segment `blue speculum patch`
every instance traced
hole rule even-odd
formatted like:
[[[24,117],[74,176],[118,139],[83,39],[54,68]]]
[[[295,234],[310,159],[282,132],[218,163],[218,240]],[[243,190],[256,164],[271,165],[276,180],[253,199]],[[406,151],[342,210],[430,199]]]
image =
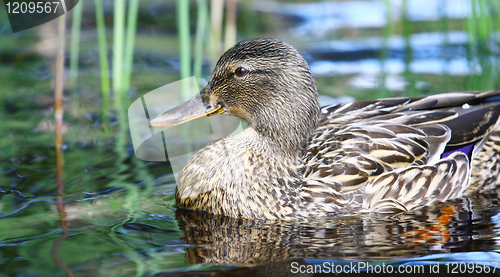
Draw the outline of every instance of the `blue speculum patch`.
[[[456,152],[461,152],[465,154],[469,157],[469,161],[471,159],[472,153],[473,148],[476,142],[463,146],[453,147],[448,148],[446,149],[450,151],[444,152],[441,156],[441,158],[445,158]]]

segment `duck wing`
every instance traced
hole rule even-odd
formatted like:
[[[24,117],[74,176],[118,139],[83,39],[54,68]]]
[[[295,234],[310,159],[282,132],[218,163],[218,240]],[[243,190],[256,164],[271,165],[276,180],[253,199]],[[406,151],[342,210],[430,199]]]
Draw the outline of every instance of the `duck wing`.
[[[304,158],[305,168],[305,179],[302,196],[306,201],[314,202],[325,211],[351,210],[403,211],[460,196],[469,184],[470,170],[470,162],[481,150],[489,135],[497,126],[500,113],[499,91],[465,92],[443,94],[417,98],[398,98],[369,101],[361,101],[322,108],[317,131],[312,136]]]

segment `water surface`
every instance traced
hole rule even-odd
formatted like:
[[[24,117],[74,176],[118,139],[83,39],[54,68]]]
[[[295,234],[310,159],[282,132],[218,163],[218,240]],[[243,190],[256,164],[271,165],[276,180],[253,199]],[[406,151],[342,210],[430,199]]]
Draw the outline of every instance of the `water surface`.
[[[0,276],[238,276],[289,276],[298,269],[319,268],[328,273],[324,265],[349,265],[360,262],[374,266],[422,266],[425,274],[437,269],[442,273],[451,273],[453,263],[472,262],[476,274],[479,265],[488,262],[490,273],[500,268],[492,262],[500,261],[500,212],[499,189],[397,215],[340,215],[307,223],[250,221],[176,209],[174,200],[175,182],[168,162],[144,162],[135,157],[127,125],[119,118],[126,118],[126,110],[102,111],[96,36],[92,1],[85,1],[78,86],[65,91],[63,171],[65,214],[58,213],[55,174],[53,99],[54,25],[45,25],[13,35],[4,24],[0,33]],[[342,100],[409,95],[421,95],[451,91],[492,89],[500,87],[497,33],[491,33],[486,43],[476,43],[464,27],[470,18],[472,1],[414,1],[403,1],[306,1],[299,3],[260,1],[241,6],[237,30],[241,39],[256,36],[281,38],[296,46],[309,62],[323,97],[350,97]],[[175,5],[143,0],[140,11],[132,88],[126,95],[130,104],[147,92],[178,79],[178,49],[175,31]],[[112,26],[112,5],[105,5],[108,27]],[[110,122],[103,122],[103,112],[110,113]],[[314,276],[313,272],[300,273],[296,276]],[[245,24],[248,14],[255,25]],[[211,73],[207,62],[203,75]],[[333,99],[321,98],[324,105]],[[365,268],[358,274],[369,274]]]

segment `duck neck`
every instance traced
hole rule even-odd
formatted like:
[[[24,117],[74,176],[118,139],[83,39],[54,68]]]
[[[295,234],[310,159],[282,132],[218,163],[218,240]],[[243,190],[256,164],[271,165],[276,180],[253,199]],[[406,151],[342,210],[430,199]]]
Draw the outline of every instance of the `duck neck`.
[[[308,143],[310,137],[316,128],[319,106],[315,106],[307,111],[298,111],[275,108],[267,113],[256,117],[257,119],[248,127],[253,129],[260,136],[262,141],[274,150],[283,156],[292,157],[301,157]]]
[[[301,134],[293,133],[287,128],[279,128],[275,125],[271,126],[268,125],[264,126],[249,126],[247,133],[255,132],[257,135],[257,141],[264,146],[265,150],[283,157],[295,158],[301,155],[304,148],[307,142],[307,137]]]

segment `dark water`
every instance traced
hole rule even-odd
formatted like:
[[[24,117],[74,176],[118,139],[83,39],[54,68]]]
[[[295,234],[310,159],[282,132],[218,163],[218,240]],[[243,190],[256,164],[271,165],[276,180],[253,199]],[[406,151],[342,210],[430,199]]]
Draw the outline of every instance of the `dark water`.
[[[53,89],[55,46],[54,23],[12,35],[9,30],[4,13],[0,13],[0,113],[0,276],[291,276],[314,276],[308,270],[316,269],[328,273],[333,265],[361,276],[383,269],[416,273],[488,273],[500,276],[500,231],[500,191],[496,190],[398,215],[342,215],[307,224],[240,220],[176,209],[174,198],[175,182],[169,163],[146,162],[136,158],[131,142],[124,109],[102,110],[96,35],[92,1],[85,2],[78,85],[65,91],[63,171],[65,214],[58,213],[54,142]],[[470,23],[472,1],[309,1],[302,4],[264,1],[241,5],[238,24],[239,38],[259,36],[281,38],[296,46],[310,63],[321,94],[336,97],[354,97],[358,99],[405,95],[416,95],[463,90],[486,90],[500,87],[497,34],[493,30],[487,40],[477,40],[464,26]],[[141,3],[132,87],[127,96],[129,103],[156,88],[178,79],[178,60],[174,2],[152,2]],[[105,2],[107,25],[112,27],[112,3]],[[389,2],[392,28],[388,29],[387,6]],[[110,122],[103,121],[103,112],[110,115]],[[209,76],[208,64],[203,75]],[[489,13],[499,12],[491,7]],[[322,99],[325,104],[333,99]]]

